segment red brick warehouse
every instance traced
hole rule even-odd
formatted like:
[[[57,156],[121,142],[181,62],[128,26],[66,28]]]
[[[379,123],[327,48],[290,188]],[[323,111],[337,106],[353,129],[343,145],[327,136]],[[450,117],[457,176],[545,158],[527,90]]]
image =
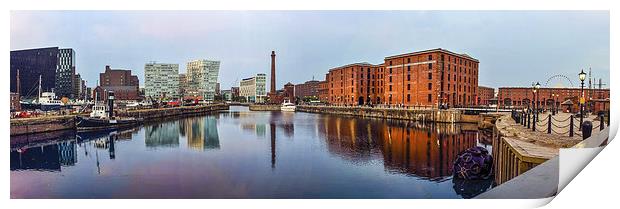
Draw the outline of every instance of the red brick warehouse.
[[[385,65],[385,96],[387,104],[400,104],[406,106],[437,106],[440,104],[445,104],[451,107],[460,106],[472,106],[477,104],[478,74],[479,61],[465,54],[457,54],[440,48],[386,57],[384,61]]]
[[[535,101],[533,90],[531,87],[499,87],[498,100],[500,108],[515,108],[519,109],[529,107],[533,107],[536,103],[540,109],[541,108],[546,110],[555,107],[560,109],[563,111],[574,112],[578,111],[579,99],[581,92],[581,88],[574,87],[570,88],[541,88],[537,91],[538,97],[538,102],[534,102]],[[594,89],[584,88],[585,108],[588,110],[592,109],[592,111],[609,110],[609,106],[601,107],[597,106],[596,101],[606,100],[609,101],[610,95],[610,89]]]
[[[480,86],[478,86],[478,92],[477,104],[480,105],[488,106],[489,105],[493,102],[491,102],[495,97],[495,89],[490,87]]]
[[[349,105],[376,104],[383,102],[383,79],[382,66],[365,63],[356,63],[330,69],[329,72],[326,76],[328,88],[328,100],[330,104]]]

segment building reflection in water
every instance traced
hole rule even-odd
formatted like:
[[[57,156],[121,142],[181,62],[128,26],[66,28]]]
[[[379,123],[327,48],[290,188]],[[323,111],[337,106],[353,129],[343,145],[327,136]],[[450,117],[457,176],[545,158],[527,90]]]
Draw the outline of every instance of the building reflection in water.
[[[271,165],[272,169],[275,168],[276,158],[276,128],[275,124],[271,123],[270,126],[270,142],[271,160]]]
[[[179,122],[169,122],[152,125],[145,126],[144,131],[145,129],[145,143],[146,147],[179,147],[179,139],[180,127],[177,123]]]
[[[435,181],[443,181],[452,176],[452,163],[459,153],[477,145],[477,131],[466,131],[463,126],[447,124],[424,125],[418,123],[402,121],[380,121],[326,116],[320,120],[319,131],[327,140],[328,151],[348,160],[354,163],[362,163],[375,159],[382,159],[386,170],[420,177]]]
[[[53,171],[61,171],[61,167],[66,166],[74,166],[77,162],[77,143],[75,139],[71,139],[69,140],[35,144],[18,147],[12,147],[10,154],[10,170],[30,170]]]
[[[220,149],[220,144],[218,131],[217,124],[217,116],[208,116],[203,118],[190,118],[184,119],[179,122],[179,130],[181,135],[187,137],[187,141],[188,147],[195,150],[216,149]]]

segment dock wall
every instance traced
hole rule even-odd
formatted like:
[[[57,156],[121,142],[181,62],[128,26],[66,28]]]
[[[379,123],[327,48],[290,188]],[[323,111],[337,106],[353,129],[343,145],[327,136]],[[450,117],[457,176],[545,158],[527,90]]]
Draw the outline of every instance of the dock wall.
[[[41,133],[63,130],[75,129],[75,119],[76,115],[69,115],[65,116],[48,116],[32,118],[11,119],[10,136]],[[169,108],[147,109],[140,110],[118,111],[117,110],[116,115],[124,117],[128,117],[141,118],[145,122],[153,121],[168,117],[185,116],[202,114],[214,111],[224,110],[228,110],[229,106],[226,104],[211,104],[213,105],[177,107]]]
[[[249,110],[252,111],[280,111],[280,105],[265,105],[251,104],[253,105],[249,105]]]
[[[478,123],[479,119],[476,115],[464,115],[460,110],[448,110],[426,109],[413,109],[389,108],[352,107],[328,106],[313,106],[299,105],[296,110],[302,112],[344,115],[363,117],[366,117],[408,120],[426,122],[449,123]]]
[[[10,119],[10,135],[22,135],[27,134],[49,132],[62,130],[75,129],[75,116],[71,115],[66,116],[49,116],[37,118],[32,118]]]

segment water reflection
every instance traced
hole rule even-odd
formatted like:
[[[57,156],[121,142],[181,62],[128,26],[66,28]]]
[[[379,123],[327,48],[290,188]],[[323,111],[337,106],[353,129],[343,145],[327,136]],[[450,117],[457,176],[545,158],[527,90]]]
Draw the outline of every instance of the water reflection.
[[[145,143],[146,147],[150,147],[154,148],[159,147],[179,147],[179,136],[180,130],[182,126],[177,124],[179,122],[168,122],[152,125],[145,125]]]
[[[388,120],[388,121],[335,117],[326,116],[319,120],[319,131],[327,141],[327,147],[330,152],[355,163],[364,163],[382,157],[386,170],[425,178],[434,181],[443,181],[450,178],[452,173],[452,163],[459,153],[477,145],[477,127],[470,127],[462,125],[448,124],[425,124],[414,122]]]
[[[179,127],[179,131],[173,133],[178,133],[183,136],[187,137],[187,144],[189,148],[196,150],[202,151],[206,149],[220,149],[220,138],[217,129],[217,116],[210,115],[203,118],[192,118],[180,119],[178,127]]]
[[[56,133],[41,137],[11,138],[11,171],[32,172],[37,174],[23,175],[18,172],[12,172],[12,198],[15,190],[40,182],[63,185],[64,197],[83,197],[75,194],[82,194],[86,197],[189,198],[193,197],[214,198],[378,198],[386,197],[403,198],[470,198],[490,188],[490,182],[466,182],[451,178],[452,162],[460,152],[481,143],[475,126],[440,124],[423,124],[413,122],[357,118],[299,113],[259,112],[230,111],[217,114],[164,121],[125,131],[81,134],[69,133]],[[45,173],[60,173],[64,175],[86,178],[97,190],[71,187],[68,178],[35,178]],[[64,169],[68,167],[89,169]]]
[[[74,166],[77,162],[76,143],[75,139],[66,141],[51,143],[45,143],[29,146],[27,146],[11,149],[10,156],[10,170],[29,170],[52,171],[61,171],[62,166]]]

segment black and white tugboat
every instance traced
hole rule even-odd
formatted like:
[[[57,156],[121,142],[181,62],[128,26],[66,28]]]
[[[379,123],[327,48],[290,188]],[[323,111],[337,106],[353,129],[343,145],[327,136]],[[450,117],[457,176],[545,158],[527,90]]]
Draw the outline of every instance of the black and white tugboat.
[[[76,127],[78,132],[92,131],[109,130],[116,130],[129,127],[134,126],[138,124],[139,120],[134,118],[128,117],[123,118],[114,116],[114,92],[110,91],[108,95],[107,105],[95,102],[89,117],[79,116],[76,119]]]

